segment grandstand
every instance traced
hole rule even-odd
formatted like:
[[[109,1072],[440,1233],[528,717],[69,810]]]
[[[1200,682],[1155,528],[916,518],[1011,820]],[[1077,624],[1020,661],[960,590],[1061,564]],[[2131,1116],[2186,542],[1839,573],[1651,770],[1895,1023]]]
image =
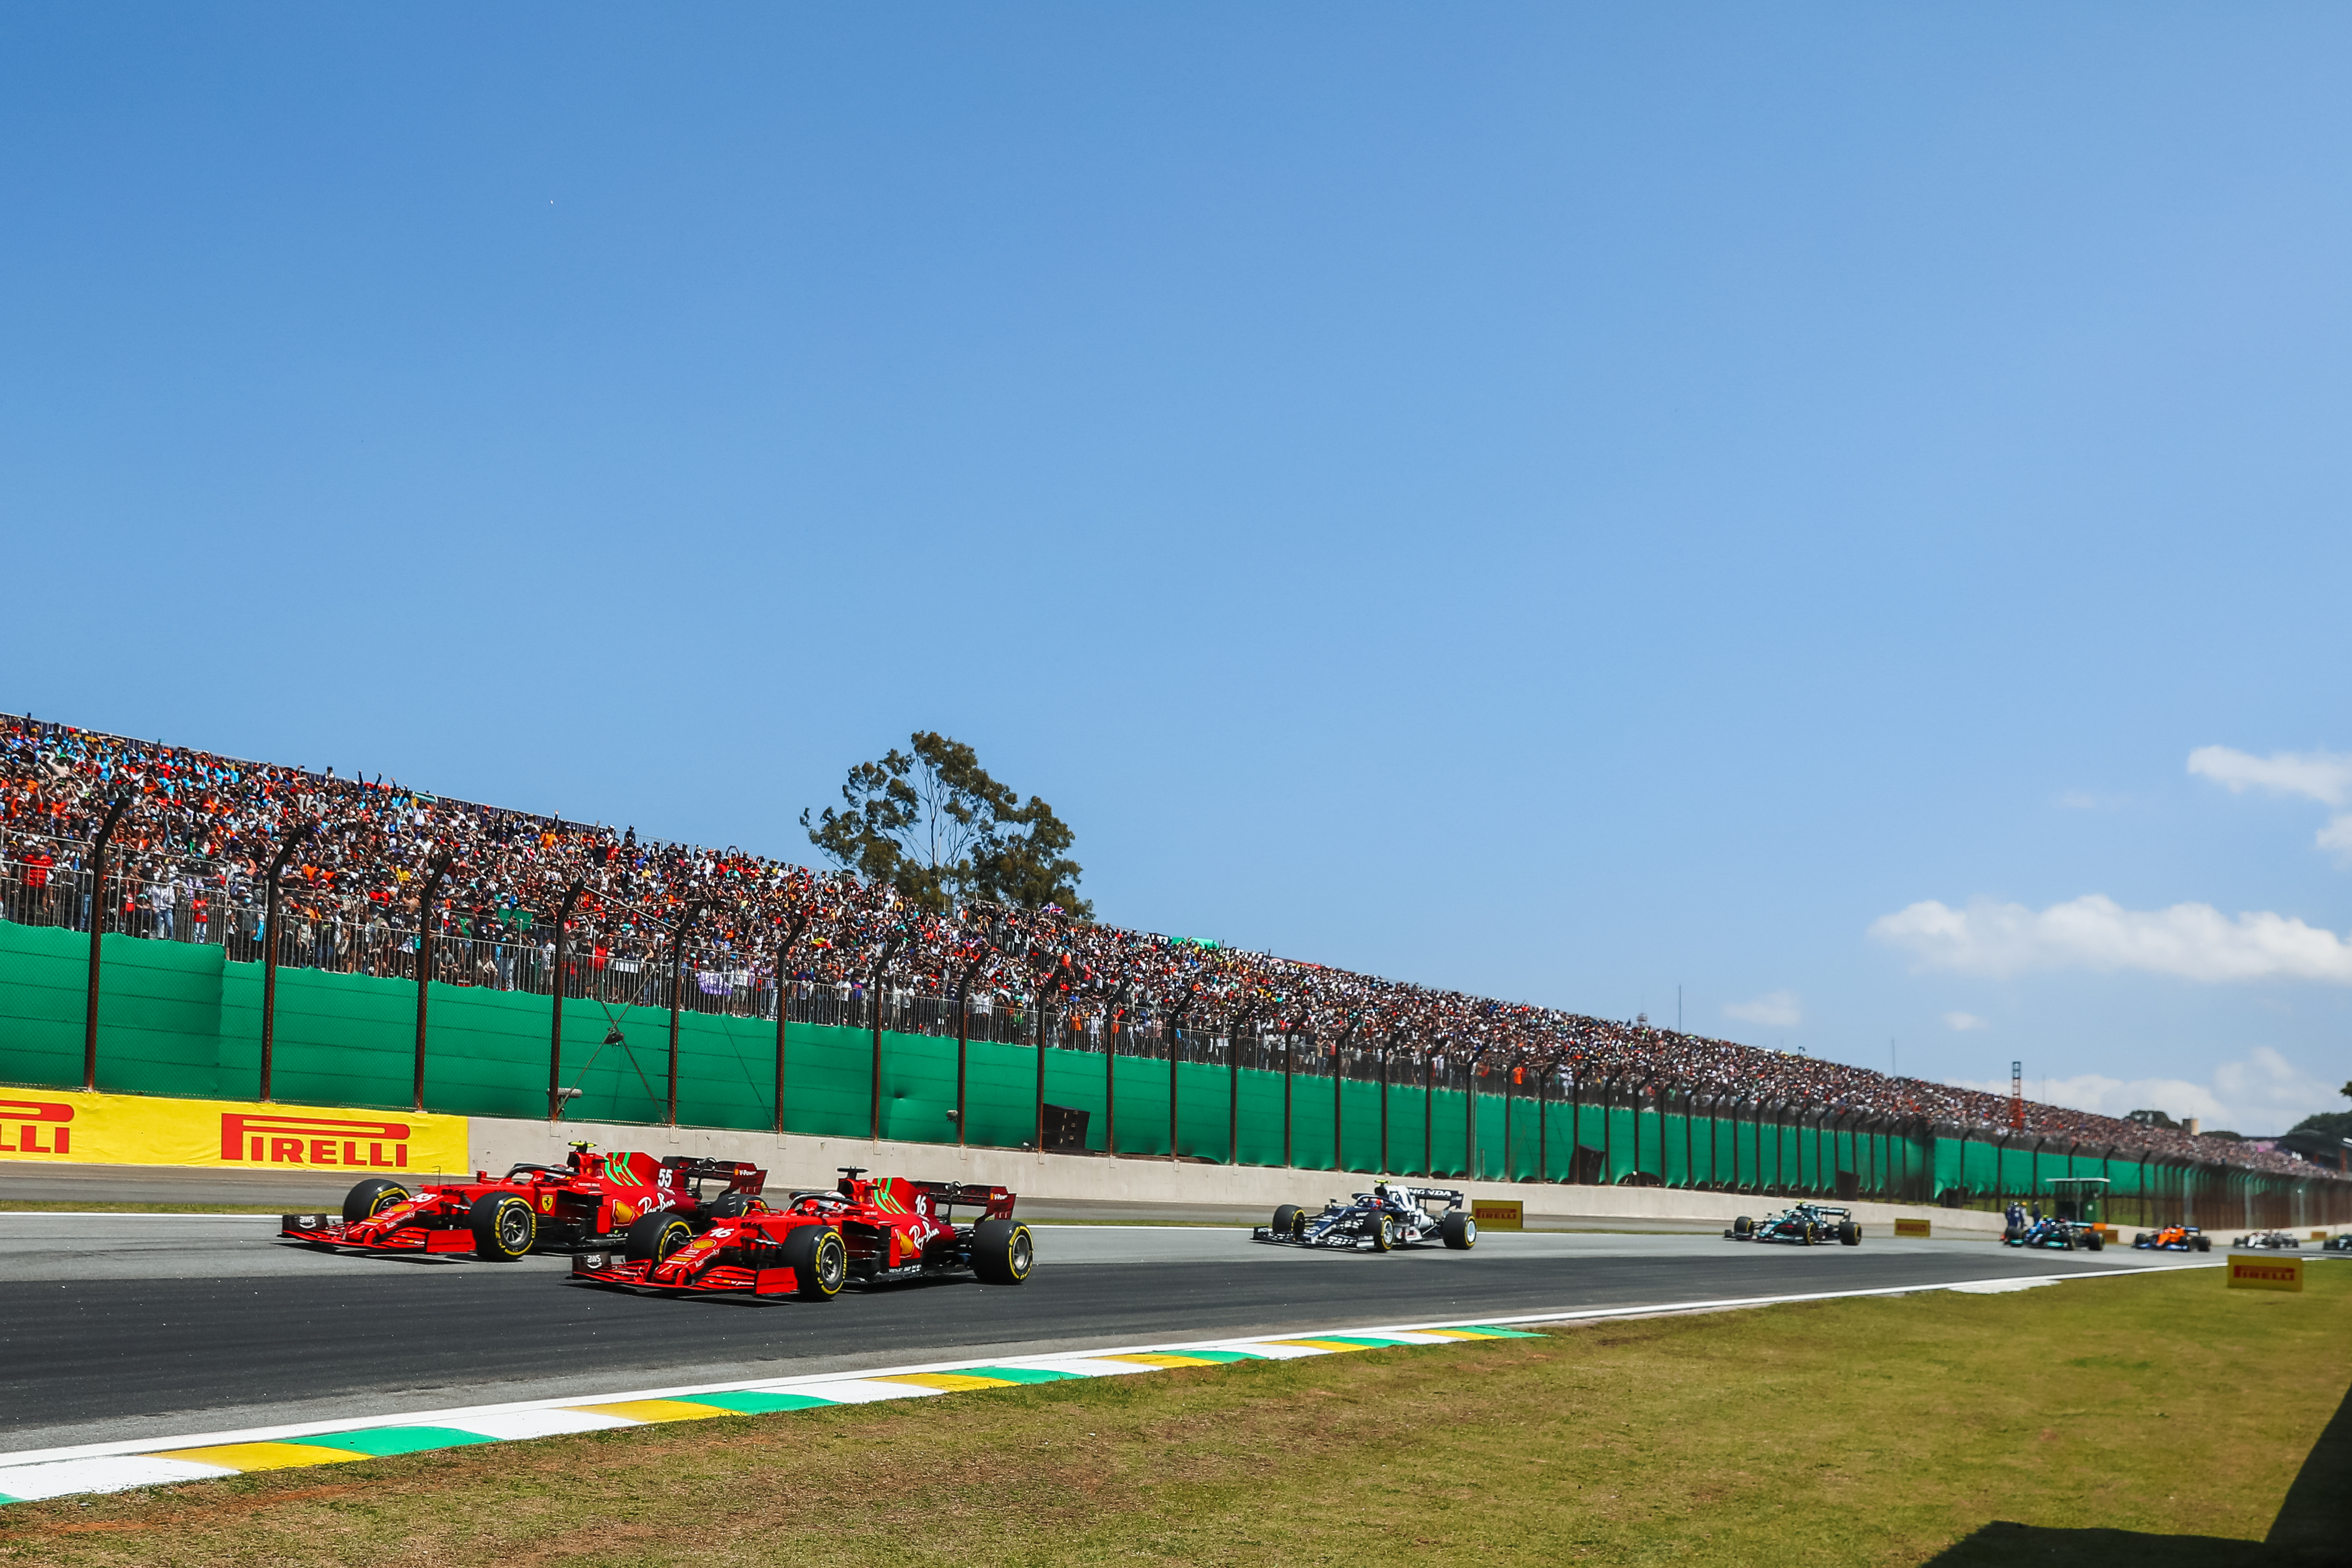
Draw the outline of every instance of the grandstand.
[[[220,948],[226,961],[415,984],[421,963],[436,984],[751,1021],[869,1030],[880,1032],[1038,1047],[1041,1128],[1045,1047],[1169,1064],[1171,1098],[1177,1065],[1282,1074],[1284,1163],[1290,1163],[1294,1079],[1328,1079],[1336,1119],[1344,1082],[1381,1087],[1381,1164],[1388,1163],[1388,1085],[1460,1094],[1469,1107],[1474,1163],[1479,1096],[1537,1100],[1537,1139],[1549,1137],[1544,1105],[1579,1107],[1558,1159],[1544,1152],[1536,1176],[1754,1187],[1768,1128],[1797,1123],[1872,1136],[1937,1135],[1983,1147],[2093,1152],[2101,1159],[2310,1179],[2323,1173],[2286,1153],[1693,1035],[1415,985],[1297,961],[1069,920],[1054,908],[919,910],[881,887],[730,847],[707,848],[450,798],[396,784],[246,761],[17,717],[0,718],[0,921]],[[1824,1163],[1888,1193],[1989,1185],[1835,1149]],[[1669,1107],[1685,1131],[1705,1115],[1710,1151],[1670,1152]],[[1588,1171],[1581,1109],[1601,1110],[1602,1163]],[[1631,1110],[1634,1168],[1624,1173],[1612,1144]],[[101,829],[117,808],[101,882],[93,877]],[[1747,1174],[1737,1164],[1744,1117],[1756,1127]],[[1725,1120],[1734,1126],[1730,1168],[1714,1152]],[[275,933],[267,930],[274,864],[279,909]]]

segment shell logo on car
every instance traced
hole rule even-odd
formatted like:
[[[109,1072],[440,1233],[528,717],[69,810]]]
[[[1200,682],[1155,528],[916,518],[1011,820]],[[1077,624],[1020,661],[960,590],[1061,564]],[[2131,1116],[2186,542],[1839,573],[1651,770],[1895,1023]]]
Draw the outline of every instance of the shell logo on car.
[[[0,1160],[58,1160],[86,1163],[372,1171],[462,1170],[467,1159],[467,1119],[456,1116],[155,1098],[73,1091],[42,1095],[19,1093],[0,1101]]]

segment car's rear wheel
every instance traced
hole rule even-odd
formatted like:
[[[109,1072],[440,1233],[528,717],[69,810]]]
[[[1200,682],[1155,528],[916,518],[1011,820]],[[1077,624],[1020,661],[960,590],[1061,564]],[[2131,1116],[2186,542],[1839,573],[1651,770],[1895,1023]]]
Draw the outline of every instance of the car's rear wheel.
[[[2088,1250],[2098,1252],[2104,1249],[2105,1241],[2102,1233],[2095,1229],[2085,1233],[2085,1241]]]
[[[1034,1265],[1034,1239],[1026,1226],[1010,1219],[982,1220],[974,1226],[971,1244],[972,1265],[976,1275],[984,1284],[1018,1285],[1025,1281]]]
[[[1297,1205],[1284,1204],[1275,1209],[1270,1232],[1276,1238],[1296,1238],[1300,1229],[1304,1213]]]
[[[1861,1242],[1861,1230],[1858,1223],[1850,1221],[1840,1224],[1838,1240],[1841,1245],[1848,1247],[1858,1247]]]
[[[1469,1250],[1476,1244],[1476,1228],[1475,1220],[1467,1212],[1456,1210],[1443,1215],[1440,1219],[1440,1235],[1445,1247],[1456,1250]]]
[[[356,1184],[347,1194],[342,1206],[343,1220],[348,1224],[357,1224],[393,1205],[408,1201],[412,1194],[406,1187],[398,1183],[383,1179],[368,1179]]]
[[[681,1216],[668,1213],[657,1212],[641,1216],[630,1224],[625,1237],[625,1255],[631,1261],[657,1263],[690,1241],[694,1234],[692,1225]]]
[[[782,1247],[783,1262],[794,1271],[796,1293],[806,1300],[828,1300],[837,1295],[847,1279],[846,1247],[837,1228],[810,1224],[794,1229],[786,1237]]]
[[[2192,1249],[2198,1252],[2210,1252],[2210,1238],[2200,1236],[2192,1239]]]
[[[529,1254],[536,1239],[537,1215],[528,1202],[515,1194],[486,1194],[474,1200],[468,1212],[477,1257],[488,1260],[514,1261]]]
[[[1384,1211],[1377,1213],[1372,1216],[1367,1232],[1372,1249],[1379,1253],[1386,1253],[1393,1249],[1394,1242],[1393,1218]]]

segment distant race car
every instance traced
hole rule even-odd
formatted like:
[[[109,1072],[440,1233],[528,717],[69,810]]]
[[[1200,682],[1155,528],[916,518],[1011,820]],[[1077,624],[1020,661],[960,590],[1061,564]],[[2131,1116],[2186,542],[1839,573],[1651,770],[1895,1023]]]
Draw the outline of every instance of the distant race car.
[[[1279,1205],[1269,1226],[1256,1227],[1251,1235],[1254,1241],[1304,1247],[1386,1252],[1401,1247],[1441,1245],[1447,1249],[1468,1250],[1476,1245],[1476,1226],[1461,1191],[1402,1185],[1381,1182],[1369,1192],[1353,1194],[1349,1200],[1329,1199],[1319,1215],[1295,1205]],[[1432,1210],[1433,1203],[1444,1205],[1442,1210]]]
[[[1012,1218],[1016,1194],[1003,1187],[867,1176],[862,1167],[845,1167],[837,1189],[794,1192],[781,1208],[757,1203],[750,1211],[698,1228],[682,1222],[645,1247],[584,1252],[573,1258],[573,1281],[665,1295],[721,1293],[832,1299],[849,1282],[872,1283],[970,1272],[986,1285],[1020,1285],[1034,1265],[1034,1240],[1027,1227]],[[950,1217],[955,1206],[980,1206],[983,1215],[974,1223],[957,1226]]]
[[[2330,1237],[2322,1243],[2321,1250],[2339,1252],[2352,1252],[2352,1233]]]
[[[486,1259],[512,1261],[535,1250],[556,1252],[614,1246],[647,1252],[672,1230],[688,1230],[749,1212],[759,1201],[766,1173],[748,1163],[675,1156],[656,1160],[646,1153],[596,1153],[583,1142],[573,1145],[565,1165],[517,1164],[499,1179],[480,1172],[474,1182],[430,1184],[414,1190],[383,1178],[359,1182],[347,1195],[341,1218],[323,1214],[282,1215],[281,1237],[330,1249],[472,1255]],[[725,1184],[719,1193],[706,1191],[712,1182]]]
[[[2231,1245],[2234,1247],[2243,1249],[2301,1249],[2301,1239],[2280,1231],[2273,1230],[2248,1234]]]
[[[2004,1232],[2003,1245],[2030,1248],[2103,1250],[2105,1242],[2103,1233],[2094,1225],[2051,1216],[2035,1219],[2023,1227],[2011,1227]]]
[[[2143,1232],[2135,1235],[2133,1246],[2136,1249],[2210,1252],[2210,1239],[2194,1226],[2173,1225],[2152,1233]]]
[[[1724,1237],[1739,1241],[1784,1242],[1803,1245],[1824,1245],[1832,1241],[1850,1247],[1861,1245],[1861,1231],[1849,1208],[1810,1203],[1800,1203],[1781,1212],[1756,1219],[1741,1215],[1724,1234]]]

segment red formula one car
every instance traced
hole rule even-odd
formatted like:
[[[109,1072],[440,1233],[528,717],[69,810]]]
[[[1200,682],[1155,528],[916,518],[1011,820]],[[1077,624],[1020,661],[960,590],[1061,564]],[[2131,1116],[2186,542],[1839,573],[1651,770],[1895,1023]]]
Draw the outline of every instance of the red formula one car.
[[[573,1280],[661,1294],[738,1293],[831,1299],[851,1279],[868,1283],[970,1271],[986,1284],[1018,1285],[1027,1279],[1034,1256],[1031,1232],[1012,1217],[1015,1195],[1004,1187],[867,1177],[861,1167],[845,1167],[837,1189],[796,1192],[782,1208],[758,1206],[691,1235],[682,1229],[652,1251],[586,1252],[573,1258]],[[959,1205],[982,1207],[983,1216],[970,1225],[954,1225],[949,1213]]]
[[[698,1228],[749,1212],[758,1205],[766,1173],[747,1163],[675,1156],[658,1160],[643,1153],[594,1153],[585,1143],[574,1144],[565,1165],[517,1164],[501,1179],[478,1172],[476,1181],[408,1188],[383,1178],[361,1182],[347,1194],[341,1220],[326,1215],[284,1215],[280,1236],[331,1249],[472,1255],[492,1260],[515,1260],[534,1250],[561,1252],[616,1245],[641,1258],[680,1244]]]

